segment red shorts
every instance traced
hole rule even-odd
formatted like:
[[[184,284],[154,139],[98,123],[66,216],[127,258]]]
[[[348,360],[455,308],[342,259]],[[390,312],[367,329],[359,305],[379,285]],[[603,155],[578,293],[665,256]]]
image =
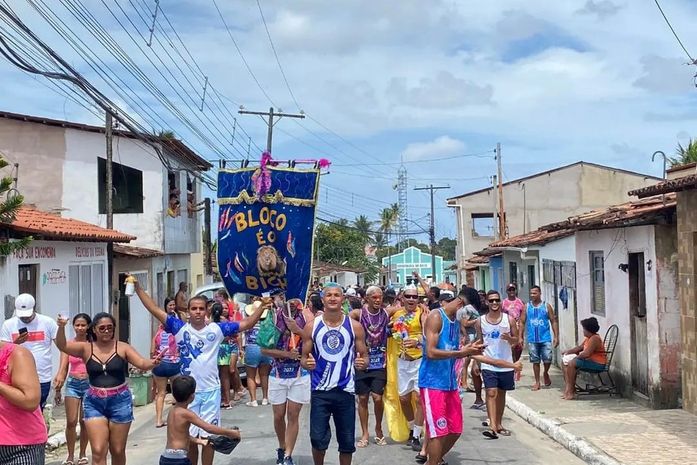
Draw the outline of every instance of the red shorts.
[[[451,434],[461,434],[463,427],[463,418],[460,398],[457,390],[451,391],[424,388],[420,388],[420,395],[424,416],[426,429],[429,437],[434,438],[445,436]]]

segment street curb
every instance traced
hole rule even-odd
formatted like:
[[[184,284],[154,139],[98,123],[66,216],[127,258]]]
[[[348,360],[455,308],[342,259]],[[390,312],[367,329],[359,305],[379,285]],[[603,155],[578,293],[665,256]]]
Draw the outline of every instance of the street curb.
[[[146,422],[154,420],[155,414],[154,403],[150,403],[143,406],[134,407],[134,418],[133,423],[140,422]],[[56,450],[66,444],[65,430],[61,430],[49,436],[46,446],[46,449],[50,451]],[[79,435],[79,424],[77,430]]]
[[[509,395],[507,398],[507,407],[513,412],[528,423],[536,428],[567,449],[588,464],[597,465],[625,465],[598,449],[583,438],[578,437],[572,434],[563,428],[559,422],[545,417],[513,397]]]

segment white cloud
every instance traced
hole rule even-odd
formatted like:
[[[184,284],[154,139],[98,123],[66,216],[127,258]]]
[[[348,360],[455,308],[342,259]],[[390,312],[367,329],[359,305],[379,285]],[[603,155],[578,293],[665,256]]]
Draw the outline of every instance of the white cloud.
[[[483,105],[490,104],[493,96],[493,89],[491,85],[479,85],[471,81],[453,76],[449,71],[439,71],[434,78],[429,77],[421,78],[418,85],[412,87],[408,86],[405,78],[392,78],[388,86],[387,96],[393,105],[401,105],[431,109],[436,108],[453,108],[470,105]]]
[[[587,0],[583,8],[576,11],[579,14],[596,15],[600,20],[615,15],[622,7],[613,3],[609,0],[601,0],[597,1],[591,0]]]
[[[677,58],[669,58],[653,55],[641,56],[641,62],[643,70],[643,75],[633,82],[635,86],[654,92],[669,93],[683,93],[690,90],[694,90],[694,84],[695,68],[691,66],[686,66],[686,60]]]
[[[445,135],[428,142],[423,142],[411,143],[404,149],[403,154],[405,161],[426,160],[432,158],[442,157],[451,155],[462,154],[466,147],[463,142],[446,135]]]

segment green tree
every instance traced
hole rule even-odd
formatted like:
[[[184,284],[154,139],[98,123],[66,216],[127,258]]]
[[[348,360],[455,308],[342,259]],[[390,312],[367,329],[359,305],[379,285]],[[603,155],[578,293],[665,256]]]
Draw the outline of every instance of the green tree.
[[[436,251],[438,255],[442,256],[444,260],[456,260],[456,251],[457,241],[446,237],[442,237],[437,243]]]
[[[368,219],[365,215],[360,215],[354,219],[353,223],[353,227],[362,235],[366,244],[374,242],[371,236],[372,232],[371,229],[373,226],[373,222]]]
[[[371,281],[376,277],[379,271],[378,265],[367,258],[364,252],[365,243],[361,234],[358,230],[341,222],[326,224],[319,224],[315,230],[315,256],[321,261],[341,266],[345,266],[363,271],[365,274],[366,280]]]
[[[0,179],[0,223],[9,224],[15,220],[18,209],[22,206],[25,198],[12,188],[14,180],[11,176],[7,176]],[[17,250],[27,247],[32,237],[28,237],[17,241],[5,241],[0,238],[0,257],[8,256]],[[0,153],[0,169],[7,167],[8,163]]]
[[[669,159],[672,168],[673,167],[697,162],[697,140],[690,139],[687,146],[683,147],[680,143],[676,149],[676,157],[670,158]]]

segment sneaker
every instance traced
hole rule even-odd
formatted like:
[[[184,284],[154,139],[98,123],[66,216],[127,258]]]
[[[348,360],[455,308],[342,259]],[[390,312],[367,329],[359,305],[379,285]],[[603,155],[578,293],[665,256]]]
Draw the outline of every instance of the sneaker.
[[[283,461],[283,465],[294,465],[294,463],[292,457],[288,456],[286,456]]]
[[[409,443],[413,451],[420,452],[422,447],[421,443],[419,439],[420,438],[412,437]]]
[[[261,403],[262,406],[266,406],[269,405],[269,400],[267,399],[263,399]]]
[[[277,448],[277,459],[276,464],[284,464],[285,453],[284,449]]]

